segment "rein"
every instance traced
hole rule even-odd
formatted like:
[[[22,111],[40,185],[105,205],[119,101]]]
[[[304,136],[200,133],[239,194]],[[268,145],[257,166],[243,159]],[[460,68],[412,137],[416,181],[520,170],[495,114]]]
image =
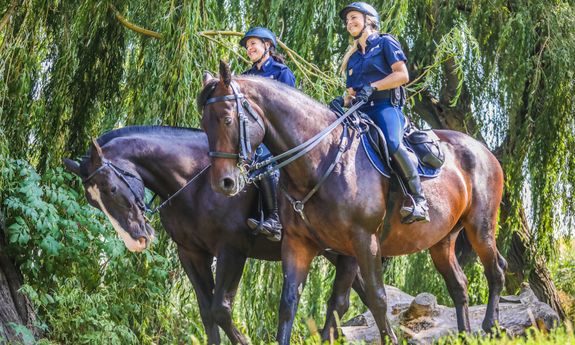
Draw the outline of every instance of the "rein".
[[[270,158],[261,162],[249,162],[247,153],[251,152],[246,124],[247,120],[245,116],[244,110],[264,129],[262,121],[246,99],[244,94],[239,91],[239,87],[235,81],[232,81],[230,85],[235,94],[210,98],[205,102],[205,106],[213,103],[229,101],[235,100],[240,124],[239,130],[240,144],[239,142],[240,153],[232,153],[212,151],[208,152],[210,157],[220,158],[239,159],[239,166],[248,166],[248,172],[258,170],[271,164],[278,163],[271,169],[248,177],[247,183],[257,181],[289,164],[295,160],[306,154],[316,146],[339,125],[343,122],[366,102],[359,102],[354,105],[334,122],[317,134],[303,143],[279,155]]]
[[[258,181],[287,165],[306,154],[314,148],[338,126],[343,123],[366,102],[360,101],[354,105],[335,121],[314,136],[303,143],[281,154],[261,162],[249,162],[248,155],[251,151],[246,124],[247,119],[244,113],[244,108],[265,131],[262,121],[241,92],[236,82],[232,81],[230,85],[234,93],[230,95],[209,98],[206,102],[204,106],[218,102],[236,101],[238,118],[239,118],[239,154],[234,153],[218,152],[210,151],[209,156],[217,158],[238,159],[238,168],[247,167],[247,183]],[[347,124],[344,124],[337,155],[332,163],[322,176],[314,188],[301,200],[297,200],[292,197],[283,189],[286,196],[292,205],[294,211],[298,213],[307,224],[307,219],[303,212],[305,203],[313,196],[335,168],[347,146],[349,141]],[[250,173],[275,163],[279,163],[266,171],[250,175]]]

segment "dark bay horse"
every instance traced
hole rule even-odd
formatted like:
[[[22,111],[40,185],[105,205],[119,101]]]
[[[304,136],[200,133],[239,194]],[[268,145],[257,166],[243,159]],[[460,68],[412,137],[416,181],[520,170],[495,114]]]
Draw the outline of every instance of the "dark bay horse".
[[[281,218],[285,228],[282,250],[284,277],[277,340],[280,344],[288,344],[299,297],[298,289],[304,284],[312,259],[326,247],[356,259],[365,283],[368,306],[374,316],[383,340],[397,341],[386,317],[386,295],[383,284],[380,257],[403,255],[429,249],[434,264],[443,277],[456,308],[459,331],[469,331],[467,280],[454,254],[456,239],[462,228],[484,266],[489,288],[489,298],[483,328],[490,331],[498,319],[500,294],[503,286],[506,263],[496,247],[495,232],[499,204],[502,198],[503,174],[499,163],[486,147],[465,134],[447,130],[437,130],[446,162],[437,178],[423,180],[423,187],[429,200],[431,223],[401,224],[399,212],[402,196],[391,188],[389,180],[381,176],[372,166],[363,148],[352,134],[350,142],[343,148],[340,162],[314,195],[305,204],[301,218],[282,195]],[[202,127],[206,131],[212,156],[211,182],[213,189],[228,196],[236,195],[242,188],[246,173],[245,162],[238,162],[238,156],[244,156],[246,146],[253,148],[263,142],[275,156],[303,143],[336,121],[336,116],[328,108],[296,90],[271,80],[251,76],[233,77],[227,64],[220,62],[220,79],[204,75],[204,88],[198,96],[198,106],[203,109]],[[296,200],[302,200],[318,183],[338,153],[344,127],[338,126],[308,153],[283,168],[280,183],[284,186],[285,194]]]
[[[177,245],[180,261],[194,288],[209,344],[220,344],[219,325],[234,345],[249,343],[232,322],[231,310],[246,258],[280,261],[280,244],[263,238],[251,236],[245,221],[257,202],[257,193],[253,187],[231,199],[212,191],[209,181],[209,162],[207,138],[200,130],[153,126],[134,126],[111,131],[92,142],[90,153],[79,163],[68,159],[64,160],[66,168],[82,178],[86,196],[90,204],[105,213],[130,251],[141,251],[145,249],[154,235],[144,216],[144,185],[166,201],[196,175],[195,180],[160,209],[160,215],[163,226]],[[343,315],[347,309],[349,301],[349,287],[357,274],[357,265],[350,259],[325,254],[327,258],[336,265],[336,279],[327,310],[325,330],[336,327],[334,312]],[[365,300],[359,276],[353,285],[359,295]],[[211,268],[213,257],[217,258],[215,281]]]

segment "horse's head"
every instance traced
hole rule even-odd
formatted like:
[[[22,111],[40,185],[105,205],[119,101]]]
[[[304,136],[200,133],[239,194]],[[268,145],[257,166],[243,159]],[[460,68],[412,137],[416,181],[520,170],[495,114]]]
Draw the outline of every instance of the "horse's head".
[[[239,83],[233,79],[229,66],[225,62],[220,62],[220,74],[219,79],[212,77],[208,74],[204,75],[203,89],[198,97],[198,105],[203,113],[201,124],[208,137],[210,154],[212,158],[211,183],[213,190],[228,196],[232,196],[240,192],[245,185],[246,175],[246,167],[255,150],[263,140],[265,129],[261,116],[255,109],[260,109],[253,101],[248,99],[247,94],[241,92]]]
[[[64,163],[67,169],[82,178],[86,197],[90,204],[104,212],[125,244],[128,250],[139,252],[145,250],[154,237],[154,231],[145,219],[144,188],[143,182],[133,168],[125,163],[117,162],[113,163],[104,158],[102,150],[95,139],[91,147],[91,153],[88,159],[83,160],[81,164],[69,159],[64,159]]]

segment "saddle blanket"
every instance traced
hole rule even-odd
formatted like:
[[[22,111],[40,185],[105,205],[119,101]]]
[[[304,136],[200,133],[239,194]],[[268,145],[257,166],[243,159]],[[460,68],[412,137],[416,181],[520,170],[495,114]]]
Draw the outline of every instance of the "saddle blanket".
[[[391,173],[388,165],[384,163],[380,156],[377,152],[373,147],[371,142],[365,133],[360,136],[360,138],[362,145],[370,161],[376,170],[384,176],[390,178]],[[441,168],[436,169],[423,165],[419,161],[418,168],[419,176],[429,178],[433,178],[438,176]],[[413,152],[411,148],[411,144],[406,140],[404,140],[404,145]]]

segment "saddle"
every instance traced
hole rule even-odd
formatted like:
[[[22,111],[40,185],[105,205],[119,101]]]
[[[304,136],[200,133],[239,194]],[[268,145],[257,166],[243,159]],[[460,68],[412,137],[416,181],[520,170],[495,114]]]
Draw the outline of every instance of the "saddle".
[[[403,144],[412,155],[413,160],[417,163],[419,174],[423,177],[436,177],[445,160],[445,156],[440,147],[440,140],[432,130],[420,130],[412,123],[408,120],[405,126],[404,131]],[[364,113],[357,111],[354,115],[349,117],[348,125],[359,133],[364,149],[374,167],[384,176],[389,177],[394,170],[392,165],[385,138],[380,128]],[[345,112],[341,107],[331,104],[329,108],[338,116],[342,116]]]
[[[417,160],[417,165],[421,165],[433,169],[440,169],[445,161],[445,157],[443,152],[440,147],[440,139],[431,129],[425,130],[420,130],[408,120],[404,129],[403,144],[414,157],[414,161]],[[365,134],[370,143],[380,158],[385,161],[390,161],[390,156],[388,152],[385,138],[381,130],[368,118],[366,120],[370,122],[369,129]],[[364,113],[363,116],[367,117]]]

